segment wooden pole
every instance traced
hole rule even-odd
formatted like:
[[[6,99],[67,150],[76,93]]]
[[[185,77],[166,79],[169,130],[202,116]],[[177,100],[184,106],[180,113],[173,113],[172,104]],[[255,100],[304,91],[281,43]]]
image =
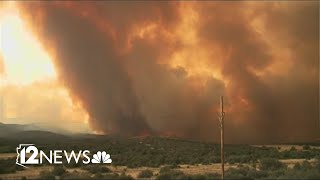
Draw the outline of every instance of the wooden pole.
[[[219,118],[220,122],[220,126],[221,138],[221,179],[224,180],[224,116],[225,114],[223,108],[224,110],[223,103],[223,96],[220,96],[220,101],[221,113]]]

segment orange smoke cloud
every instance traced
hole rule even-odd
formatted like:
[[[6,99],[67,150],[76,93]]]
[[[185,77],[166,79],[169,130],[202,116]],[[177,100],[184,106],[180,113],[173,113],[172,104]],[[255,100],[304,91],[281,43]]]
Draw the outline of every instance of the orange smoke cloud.
[[[152,132],[157,133],[172,132],[180,136],[201,139],[217,139],[218,135],[218,123],[216,114],[211,111],[218,109],[219,95],[225,95],[227,116],[226,125],[231,133],[226,135],[227,140],[231,142],[258,140],[263,141],[284,140],[288,138],[311,139],[320,134],[316,125],[319,118],[319,66],[318,62],[319,48],[319,2],[143,2],[83,2],[31,3],[21,3],[21,9],[32,27],[45,46],[53,49],[55,55],[54,62],[60,78],[89,113],[91,126],[94,130],[106,133],[118,133],[130,135]],[[31,18],[31,10],[41,14],[40,18]]]

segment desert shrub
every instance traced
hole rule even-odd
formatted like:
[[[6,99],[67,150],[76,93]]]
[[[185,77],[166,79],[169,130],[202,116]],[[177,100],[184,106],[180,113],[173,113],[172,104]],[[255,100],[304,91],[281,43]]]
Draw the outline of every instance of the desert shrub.
[[[301,153],[302,152],[297,151],[295,147],[292,147],[288,152],[287,150],[282,152],[281,154],[281,158],[286,159],[293,159],[302,158]]]
[[[314,167],[309,168],[311,169],[290,169],[286,171],[280,176],[277,177],[280,179],[320,179],[320,171],[316,168]]]
[[[92,178],[86,173],[72,172],[71,173],[67,173],[63,174],[64,175],[60,178],[63,179],[68,179],[72,180],[77,179],[88,179]]]
[[[254,158],[252,156],[248,155],[230,155],[232,156],[227,156],[226,161],[227,162],[231,164],[238,163],[248,163],[254,161]]]
[[[96,179],[111,179],[111,178],[107,178],[110,176],[104,177],[103,174],[98,172],[99,173],[94,174],[93,178]],[[112,179],[116,179],[114,177],[113,176]]]
[[[292,168],[295,170],[300,170],[301,168],[301,164],[299,163],[295,163],[294,167]]]
[[[255,169],[250,169],[247,173],[247,177],[257,179],[265,178],[268,177],[268,173],[265,171],[261,171],[261,170],[259,171]]]
[[[112,171],[108,168],[104,166],[94,165],[86,165],[88,166],[83,166],[82,169],[86,170],[91,173],[93,174],[102,173],[108,173]]]
[[[118,176],[118,179],[121,180],[133,180],[134,178],[132,176],[124,174],[120,174],[122,175]]]
[[[313,165],[307,161],[303,161],[302,163],[296,163],[292,169],[290,168],[286,169],[282,168],[283,169],[274,170],[269,172],[269,178],[290,179],[320,179],[320,172],[319,167],[317,167],[316,163]]]
[[[168,172],[172,170],[172,166],[165,166],[161,167],[159,172],[160,174],[163,173]]]
[[[249,168],[247,167],[242,167],[238,168],[232,168],[228,169],[225,173],[226,178],[231,179],[248,179],[247,174],[247,173],[249,170]]]
[[[205,174],[201,174],[189,175],[185,175],[185,179],[194,180],[208,180],[219,179],[222,177],[218,174],[214,173],[207,173]]]
[[[225,173],[225,177],[228,179],[247,179],[247,172],[245,171],[248,171],[243,169],[243,168],[232,168],[228,169]]]
[[[151,178],[153,176],[153,172],[152,171],[147,169],[148,170],[144,170],[142,171],[138,174],[138,178]]]
[[[270,171],[266,171],[268,172],[268,178],[274,179],[284,176],[287,171],[287,169],[281,168],[279,169],[274,170]]]
[[[220,157],[213,157],[211,162],[214,163],[221,163],[221,161]]]
[[[290,170],[284,174],[283,178],[291,179],[295,178],[310,179],[320,179],[320,160],[318,159],[316,159],[316,161],[313,165],[307,161],[305,161],[301,163],[296,163],[293,169],[291,170]]]
[[[60,176],[63,175],[66,171],[64,167],[62,166],[54,166],[53,171],[52,169],[51,173],[56,176]]]
[[[308,145],[303,145],[303,150],[310,150],[312,148]]]
[[[16,163],[12,163],[16,161],[15,158],[9,158],[7,159],[0,159],[0,174],[14,173],[15,172],[18,170],[24,170],[24,168],[15,164]]]
[[[303,161],[302,163],[297,163],[293,166],[293,170],[297,170],[297,171],[301,170],[306,171],[304,170],[312,169],[313,168],[311,164],[307,161]]]
[[[49,171],[41,171],[39,175],[40,177],[40,179],[54,180],[55,179],[55,175],[51,173],[53,172]]]
[[[181,167],[177,164],[175,163],[174,163],[171,165],[168,166],[172,169],[179,168]]]
[[[158,180],[162,180],[175,179],[179,179],[183,180],[188,178],[187,177],[182,171],[176,170],[168,170],[170,171],[166,171],[159,174],[156,178]]]
[[[5,146],[0,146],[0,153],[14,153],[16,152],[12,150],[16,149],[14,147],[3,145]]]
[[[260,162],[260,170],[265,170],[270,171],[282,169],[286,167],[285,165],[278,160],[273,158],[264,158],[266,159],[261,159]]]
[[[165,166],[160,169],[159,173],[160,173],[156,178],[157,180],[172,179],[187,179],[187,177],[183,172],[179,170],[176,170],[172,169],[176,166],[168,165],[170,166]]]
[[[303,161],[301,164],[301,170],[307,170],[312,168],[312,165],[307,161]]]
[[[292,146],[289,151],[297,151],[297,149],[293,146]]]
[[[239,168],[231,168],[226,171],[226,178],[231,179],[248,179],[252,178],[255,179],[264,178],[268,177],[268,173],[265,171],[259,171],[253,168],[246,166],[241,165],[237,167]]]
[[[319,156],[316,160],[315,164],[315,168],[319,170],[320,172],[320,158]]]
[[[123,173],[119,175],[115,173],[109,173],[104,175],[100,173],[99,173],[95,175],[95,178],[100,179],[120,180],[133,180],[133,178],[131,176],[124,174]]]
[[[220,179],[221,177],[222,176],[216,173],[207,173],[205,175],[207,180],[208,179]]]
[[[0,174],[3,174],[12,173],[16,172],[16,170],[14,166],[2,166],[0,169]]]
[[[187,177],[185,178],[191,180],[195,179],[200,180],[205,180],[208,178],[203,174],[196,174],[194,175],[188,175],[184,176]]]

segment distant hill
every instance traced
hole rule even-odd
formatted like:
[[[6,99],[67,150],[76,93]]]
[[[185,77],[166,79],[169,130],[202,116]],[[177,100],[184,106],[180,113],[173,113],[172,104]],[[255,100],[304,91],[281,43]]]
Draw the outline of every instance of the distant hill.
[[[0,123],[0,138],[9,140],[14,141],[16,140],[22,142],[20,143],[27,142],[54,142],[65,141],[70,140],[71,137],[57,133],[47,131],[42,128],[32,124],[24,124],[26,125],[18,124],[8,124]]]
[[[66,141],[72,139],[69,137],[64,135],[58,134],[52,132],[35,130],[33,131],[22,131],[10,134],[9,136],[4,136],[3,138],[15,140],[20,140],[21,143],[25,143],[29,142],[31,143],[40,142],[44,143],[43,142],[47,143],[56,142]]]
[[[39,130],[42,129],[32,124],[28,124],[24,125],[20,124],[8,124],[0,123],[0,137],[4,137],[9,136],[12,134],[17,133],[23,131],[35,130]]]
[[[103,135],[89,134],[80,134],[62,133],[54,131],[49,131],[45,128],[43,128],[33,124],[8,124],[0,123],[0,139],[6,141],[17,142],[21,143],[25,142],[38,143],[36,142],[45,143],[50,143],[67,142],[71,140],[74,142],[104,142],[109,140],[113,140],[128,141],[134,140],[140,141],[146,139],[154,139],[154,138],[158,139],[157,141],[165,139],[167,140],[184,141],[193,141],[179,138],[171,137],[149,136],[128,137],[124,137],[118,134]],[[276,142],[278,143],[270,143],[273,144],[311,144],[320,145],[320,139],[314,139],[313,141],[299,142],[289,142],[283,141],[282,143]],[[216,142],[218,144],[220,143]]]

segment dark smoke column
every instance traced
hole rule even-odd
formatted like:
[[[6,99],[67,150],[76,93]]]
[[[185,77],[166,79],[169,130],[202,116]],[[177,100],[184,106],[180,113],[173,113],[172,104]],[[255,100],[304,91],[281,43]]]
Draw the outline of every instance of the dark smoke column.
[[[106,133],[119,133],[123,135],[137,135],[143,132],[149,131],[149,127],[145,122],[144,118],[140,111],[135,94],[132,89],[130,80],[121,63],[122,60],[117,55],[114,50],[112,39],[108,34],[100,32],[93,23],[83,17],[69,11],[69,9],[54,5],[51,3],[47,3],[40,6],[45,15],[45,20],[41,23],[32,25],[41,26],[39,34],[42,39],[46,39],[50,43],[54,44],[54,48],[56,53],[55,64],[61,79],[74,95],[82,102],[84,107],[88,112],[90,116],[90,124],[95,130]],[[33,4],[30,3],[27,10],[32,9]]]

